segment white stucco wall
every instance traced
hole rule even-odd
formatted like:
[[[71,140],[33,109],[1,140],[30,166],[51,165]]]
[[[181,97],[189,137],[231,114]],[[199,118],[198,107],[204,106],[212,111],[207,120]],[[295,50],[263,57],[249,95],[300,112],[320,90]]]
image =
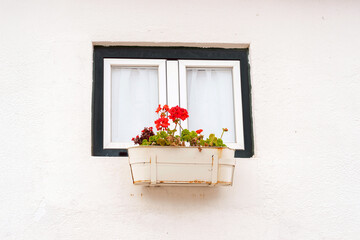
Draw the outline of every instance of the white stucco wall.
[[[287,240],[321,240],[359,239],[360,233],[360,26],[360,1],[354,1],[195,1],[99,1],[10,1],[0,0],[0,240],[17,239],[212,239]],[[255,158],[237,160],[234,186],[229,188],[145,188],[132,186],[127,158],[91,158],[92,43],[101,41],[114,42],[177,42],[250,44],[250,54],[255,150]]]

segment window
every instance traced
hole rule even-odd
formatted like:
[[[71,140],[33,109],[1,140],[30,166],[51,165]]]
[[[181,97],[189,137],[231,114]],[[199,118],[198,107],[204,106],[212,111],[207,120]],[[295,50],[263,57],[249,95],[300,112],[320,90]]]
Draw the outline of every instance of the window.
[[[222,127],[226,127],[230,130],[224,137],[224,141],[229,147],[237,149],[235,157],[251,157],[253,153],[253,146],[250,104],[250,91],[248,57],[248,49],[191,48],[179,47],[110,47],[94,46],[94,73],[93,96],[92,129],[92,155],[97,156],[127,156],[126,148],[134,144],[129,140],[138,134],[141,129],[146,126],[152,126],[156,116],[155,110],[158,104],[183,107],[188,109],[190,118],[183,123],[183,127],[195,130],[200,128],[204,129],[204,136],[213,133],[220,135]]]
[[[133,59],[118,59],[104,58],[104,128],[104,149],[125,148],[134,145],[130,140],[135,136],[146,126],[152,126],[157,114],[154,111],[159,104],[166,104],[166,69],[165,60]]]

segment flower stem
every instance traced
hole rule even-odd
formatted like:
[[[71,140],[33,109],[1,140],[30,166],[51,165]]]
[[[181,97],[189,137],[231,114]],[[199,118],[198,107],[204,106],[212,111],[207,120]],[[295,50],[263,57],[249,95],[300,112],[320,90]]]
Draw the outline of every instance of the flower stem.
[[[173,135],[174,137],[177,127],[178,122],[177,124],[176,122],[175,127],[172,133],[172,137]]]

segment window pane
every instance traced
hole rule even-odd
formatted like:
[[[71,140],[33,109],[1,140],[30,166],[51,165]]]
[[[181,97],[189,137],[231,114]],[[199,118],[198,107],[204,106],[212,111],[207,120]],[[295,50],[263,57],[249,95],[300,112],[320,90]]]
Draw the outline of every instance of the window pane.
[[[132,138],[139,134],[144,127],[152,126],[156,116],[155,110],[158,105],[158,72],[157,68],[151,67],[140,67],[136,68],[124,67],[112,67],[111,86],[112,95],[111,104],[111,138],[112,142],[130,142]]]
[[[216,136],[220,137],[223,128],[228,128],[229,130],[223,137],[224,142],[235,142],[234,104],[233,99],[232,68],[187,68],[187,98],[189,115],[188,128],[191,130],[204,129],[203,135],[207,136],[213,132]]]

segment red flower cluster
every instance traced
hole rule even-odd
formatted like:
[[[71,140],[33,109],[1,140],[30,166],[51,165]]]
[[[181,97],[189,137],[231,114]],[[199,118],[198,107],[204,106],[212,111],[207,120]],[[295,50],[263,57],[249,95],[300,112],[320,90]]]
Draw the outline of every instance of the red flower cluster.
[[[158,131],[161,130],[167,130],[167,129],[170,124],[168,121],[169,121],[169,119],[163,116],[160,117],[160,118],[155,121],[156,127]]]
[[[165,104],[162,108],[160,104],[159,103],[158,109],[157,107],[156,113],[159,113],[161,110],[168,111],[169,109],[168,105]]]
[[[169,109],[168,105],[165,104],[163,107],[163,110],[168,111],[169,111]]]
[[[198,134],[199,134],[204,130],[200,129],[195,132]]]
[[[154,112],[158,113],[162,110],[160,103],[156,111]]]
[[[160,104],[159,103],[158,109],[157,107],[156,113],[160,114],[160,118],[155,121],[156,127],[158,131],[161,130],[167,130],[170,125],[169,120],[166,115],[169,109],[168,105],[164,105],[162,108]]]
[[[178,123],[180,119],[184,121],[186,119],[189,117],[187,110],[178,106],[170,108],[169,109],[168,105],[164,105],[162,108],[160,104],[159,105],[156,111],[160,116],[155,122],[157,130],[167,130],[170,125],[169,120],[170,118],[174,123]],[[169,115],[168,117],[166,116]]]
[[[178,106],[174,107],[173,107],[168,111],[170,115],[169,116],[170,119],[174,121],[174,122],[179,120],[180,118],[183,121],[187,119],[189,116],[187,110]]]

